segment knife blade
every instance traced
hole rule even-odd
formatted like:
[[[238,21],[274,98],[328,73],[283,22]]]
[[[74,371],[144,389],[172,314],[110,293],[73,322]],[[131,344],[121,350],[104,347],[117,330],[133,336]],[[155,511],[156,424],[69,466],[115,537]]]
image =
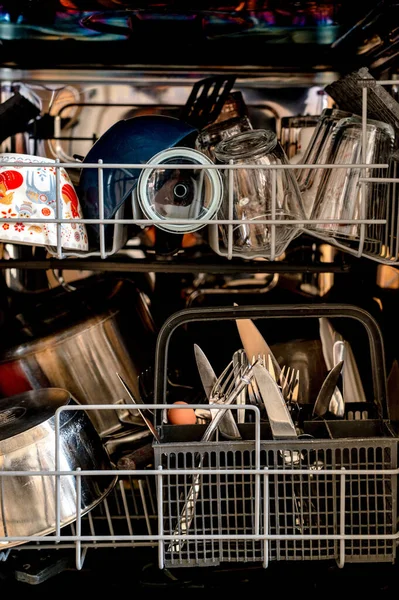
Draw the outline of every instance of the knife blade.
[[[153,424],[148,416],[149,412],[147,409],[140,409],[136,401],[132,392],[127,384],[119,373],[116,374],[128,395],[132,403],[135,404],[138,411],[140,415],[143,419],[148,428],[151,432],[157,442],[161,443],[160,437]]]
[[[217,380],[216,375],[207,357],[200,347],[196,344],[194,344],[194,350],[197,366],[201,380],[208,402],[209,402],[212,390]],[[225,437],[231,439],[241,439],[241,435],[232,413],[230,410],[225,412],[223,419],[219,422],[219,432]],[[213,419],[219,411],[216,409],[211,409],[211,418]]]
[[[298,434],[285,401],[278,385],[271,374],[261,362],[254,365],[254,376],[256,381],[265,406],[274,439],[298,439]],[[302,535],[309,526],[309,515],[317,513],[312,503],[310,509],[308,501],[304,498],[301,485],[293,479],[293,498],[295,519],[295,523]],[[280,459],[285,467],[289,469],[292,465],[294,454],[292,450],[279,450]]]
[[[267,361],[269,355],[275,371],[277,379],[279,379],[281,372],[281,368],[271,349],[254,323],[251,319],[236,319],[236,323],[237,327],[243,347],[247,355],[249,362],[254,362],[253,359],[257,360],[259,358],[265,356]],[[234,303],[234,306],[238,307],[238,303]]]
[[[254,376],[258,386],[268,417],[274,439],[297,438],[298,435],[286,403],[276,382],[266,368],[261,363],[257,363],[253,366],[254,372]]]

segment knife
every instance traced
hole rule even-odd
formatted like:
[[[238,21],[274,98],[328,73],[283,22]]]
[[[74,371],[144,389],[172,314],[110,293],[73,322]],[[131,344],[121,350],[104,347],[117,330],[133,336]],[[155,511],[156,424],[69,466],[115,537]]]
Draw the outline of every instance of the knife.
[[[203,387],[209,403],[212,390],[217,380],[216,375],[210,363],[202,349],[196,344],[194,344],[194,350],[196,362]],[[223,419],[219,422],[219,432],[225,437],[229,439],[241,439],[241,435],[232,413],[229,409],[228,411],[225,411]],[[220,410],[217,409],[210,409],[212,420]]]
[[[257,384],[268,416],[272,433],[274,439],[297,438],[298,435],[286,403],[276,382],[264,365],[259,362],[253,365],[254,375]]]
[[[256,381],[265,406],[274,439],[300,439],[283,396],[278,385],[271,374],[261,362],[254,365],[254,376]],[[309,503],[303,493],[302,484],[297,482],[294,476],[293,483],[293,507],[295,518],[295,524],[302,535],[309,526],[309,516],[316,513],[315,508],[312,502]],[[295,452],[291,450],[285,450],[281,449],[278,453],[283,464],[283,468],[289,468],[295,464],[294,460]]]
[[[265,356],[266,360],[270,357],[276,374],[276,378],[279,379],[281,372],[281,368],[267,343],[256,326],[251,319],[236,319],[236,323],[237,327],[243,347],[247,355],[249,363],[253,362],[261,357]],[[238,307],[238,304],[234,302],[234,306]]]
[[[153,424],[148,416],[151,413],[146,409],[140,409],[134,397],[132,392],[120,374],[116,372],[116,374],[128,395],[132,403],[135,404],[138,411],[140,415],[143,419],[148,428],[151,432],[157,442],[161,443],[160,437]]]

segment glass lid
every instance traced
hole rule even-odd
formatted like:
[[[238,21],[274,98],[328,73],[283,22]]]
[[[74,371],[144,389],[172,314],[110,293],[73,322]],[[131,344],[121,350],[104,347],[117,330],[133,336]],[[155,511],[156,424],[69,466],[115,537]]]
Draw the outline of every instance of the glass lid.
[[[200,152],[184,147],[169,149],[162,152],[149,161],[149,164],[157,164],[155,168],[143,169],[138,184],[138,200],[143,213],[150,219],[161,220],[155,226],[168,231],[184,233],[194,231],[204,226],[200,221],[210,219],[219,208],[222,194],[222,185],[220,175],[217,169],[207,169],[205,165],[213,165],[212,161]],[[187,222],[178,223],[178,219],[183,219]],[[198,167],[189,169],[190,165]]]

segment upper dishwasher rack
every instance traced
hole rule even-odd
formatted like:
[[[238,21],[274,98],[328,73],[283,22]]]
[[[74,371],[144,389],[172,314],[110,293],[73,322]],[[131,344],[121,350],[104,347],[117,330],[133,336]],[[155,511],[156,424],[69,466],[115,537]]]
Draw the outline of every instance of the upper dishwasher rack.
[[[280,256],[275,245],[279,229],[283,226],[296,225],[299,230],[335,246],[356,257],[364,257],[383,264],[399,265],[399,211],[397,207],[397,185],[399,178],[397,163],[393,161],[381,163],[371,163],[367,161],[366,147],[367,141],[367,103],[369,80],[358,81],[362,88],[362,139],[361,162],[338,164],[273,164],[260,166],[256,164],[194,164],[170,163],[161,165],[164,169],[216,170],[227,175],[224,180],[227,184],[228,218],[221,218],[217,215],[209,219],[204,218],[168,219],[169,224],[189,224],[196,228],[207,227],[210,246],[215,253],[229,260],[237,258],[264,258],[272,262]],[[374,183],[386,186],[386,200],[383,212],[379,209],[367,214],[365,208],[354,218],[300,218],[279,220],[277,213],[277,180],[279,171],[288,170],[297,175],[302,169],[318,169],[324,172],[337,169],[344,169],[351,173],[360,172],[358,183],[361,195],[366,197],[367,186]],[[85,251],[76,251],[63,248],[61,237],[61,225],[71,221],[60,217],[62,200],[60,190],[56,189],[56,217],[52,219],[17,217],[7,218],[7,224],[20,224],[44,223],[56,225],[57,244],[47,248],[50,255],[57,259],[97,257],[105,259],[118,252],[127,241],[126,225],[134,225],[142,228],[152,225],[159,225],[162,220],[144,218],[137,210],[137,201],[134,193],[125,202],[133,205],[133,217],[126,218],[121,210],[111,219],[104,218],[104,188],[107,172],[111,169],[138,169],[142,171],[155,168],[153,164],[96,162],[92,163],[62,162],[58,158],[53,165],[57,172],[61,169],[96,169],[98,180],[98,218],[76,218],[73,222],[88,225],[98,225],[98,247]],[[234,191],[234,171],[242,169],[267,169],[271,171],[271,214],[256,220],[257,225],[267,225],[270,229],[270,249],[266,252],[236,252],[233,246],[233,231],[235,227],[253,224],[249,219],[238,219],[234,217],[233,203]],[[312,227],[323,224],[352,225],[358,227],[359,235],[354,239],[347,240],[334,238]],[[221,246],[218,229],[221,225],[227,227],[227,243]],[[106,244],[105,229],[114,226],[113,245]],[[371,229],[378,243],[369,243],[367,233]],[[396,79],[377,82],[385,86],[397,84]],[[378,177],[370,176],[368,172],[378,170]],[[49,165],[45,162],[37,162],[36,167]],[[0,162],[0,167],[9,163]]]

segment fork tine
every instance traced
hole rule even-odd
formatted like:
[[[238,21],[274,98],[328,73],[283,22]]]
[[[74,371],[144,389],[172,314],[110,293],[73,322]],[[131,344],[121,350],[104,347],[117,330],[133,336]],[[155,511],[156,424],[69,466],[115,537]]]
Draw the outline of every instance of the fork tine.
[[[292,384],[294,377],[295,372],[293,368],[292,367],[288,367],[287,378],[287,393],[290,397],[291,399],[292,388]]]
[[[291,394],[292,388],[292,382],[294,374],[294,370],[291,367],[284,365],[281,372],[280,379],[280,384],[282,388],[284,398],[289,402]]]
[[[268,364],[267,368],[272,377],[273,377],[274,381],[276,381],[276,374],[272,360],[270,354],[268,354]]]
[[[230,377],[228,377],[234,374],[232,367],[232,361],[226,366],[226,367],[221,374],[217,379],[212,389],[211,393],[211,397],[210,399],[218,396],[223,395],[225,387],[226,387]]]
[[[299,370],[300,369],[296,370],[295,382],[293,388],[291,396],[291,401],[294,402],[298,402],[299,392],[299,384],[300,378],[299,380],[300,374]]]
[[[295,369],[291,367],[289,382],[289,401],[292,401],[292,396],[294,388],[296,381],[296,373]]]
[[[286,372],[287,368],[285,364],[284,364],[281,370],[279,381],[279,383],[281,386],[283,391],[284,391],[287,384],[287,376]]]

